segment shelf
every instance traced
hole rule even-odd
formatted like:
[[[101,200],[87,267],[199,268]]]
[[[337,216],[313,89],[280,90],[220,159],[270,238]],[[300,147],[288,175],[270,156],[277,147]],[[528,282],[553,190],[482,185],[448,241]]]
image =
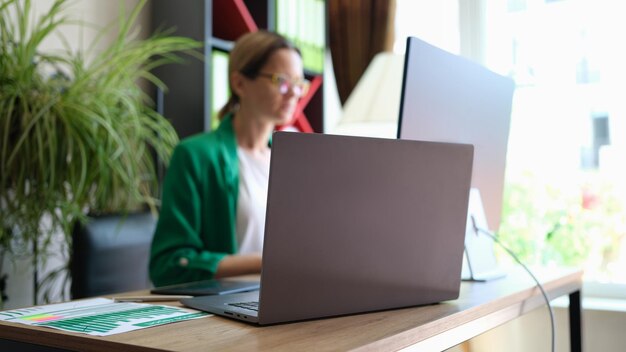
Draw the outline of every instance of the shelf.
[[[216,49],[225,52],[230,52],[234,46],[234,41],[224,40],[216,37],[212,37],[208,45],[214,49]]]
[[[234,41],[244,33],[259,30],[245,3],[241,0],[217,0],[213,2],[213,13],[212,17],[213,29],[213,36],[227,40]]]
[[[317,1],[317,11],[321,13],[320,4],[324,8],[324,0],[189,0],[177,2],[169,0],[152,0],[152,20],[153,28],[175,28],[174,34],[189,37],[205,43],[204,53],[205,61],[187,60],[184,65],[169,65],[156,69],[154,74],[166,84],[168,91],[163,93],[159,112],[171,121],[181,138],[213,129],[217,124],[213,119],[228,94],[227,67],[227,54],[232,50],[235,40],[245,33],[262,29],[275,31],[279,22],[278,13],[285,14],[285,8],[294,9],[305,3],[312,4]],[[314,71],[305,66],[305,76],[314,83],[307,95],[299,103],[293,125],[302,131],[323,132],[323,98],[321,78],[322,68],[318,63]],[[302,33],[303,28],[290,32],[292,36],[286,36],[302,50],[304,62],[311,47],[299,47],[305,43],[310,43],[314,36],[320,41],[323,55],[324,22],[322,18],[320,23],[313,23],[322,31],[315,36],[308,32],[308,36],[299,42],[297,33]],[[289,21],[292,28],[299,21]],[[315,57],[319,58],[320,54],[314,51]]]

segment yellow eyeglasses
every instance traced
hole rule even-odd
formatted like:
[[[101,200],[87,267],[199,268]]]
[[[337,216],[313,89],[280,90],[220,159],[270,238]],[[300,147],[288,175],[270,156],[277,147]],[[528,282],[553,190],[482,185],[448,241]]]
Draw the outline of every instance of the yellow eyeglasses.
[[[288,93],[290,88],[297,97],[301,97],[305,95],[308,91],[311,82],[306,79],[298,78],[292,79],[284,75],[275,73],[274,74],[264,73],[258,73],[257,76],[269,78],[274,85],[279,89],[280,94],[284,95]]]

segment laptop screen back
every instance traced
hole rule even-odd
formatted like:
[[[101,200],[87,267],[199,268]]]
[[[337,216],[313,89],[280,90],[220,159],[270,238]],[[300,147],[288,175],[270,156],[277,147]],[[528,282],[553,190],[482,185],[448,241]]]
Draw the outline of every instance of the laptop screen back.
[[[267,209],[261,283],[259,321],[263,324],[322,317],[432,303],[457,298],[459,290],[463,247],[472,163],[473,147],[469,145],[355,137],[278,132],[274,134]]]

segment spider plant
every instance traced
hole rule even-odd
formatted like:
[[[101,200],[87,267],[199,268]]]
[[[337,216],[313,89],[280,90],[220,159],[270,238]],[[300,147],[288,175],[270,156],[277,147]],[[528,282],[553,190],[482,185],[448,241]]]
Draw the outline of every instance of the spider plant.
[[[85,26],[67,16],[67,0],[55,0],[46,14],[35,16],[31,0],[0,0],[0,252],[11,252],[34,245],[36,249],[34,262],[44,259],[54,232],[61,230],[69,242],[75,222],[85,220],[87,213],[126,212],[140,205],[154,206],[156,202],[157,179],[155,157],[166,162],[178,138],[171,124],[153,108],[151,100],[141,87],[141,81],[147,81],[162,89],[166,88],[150,71],[161,65],[182,61],[181,53],[199,56],[193,49],[202,45],[197,41],[160,32],[142,40],[137,39],[134,23],[146,1],[141,2],[128,13],[120,9],[119,22],[101,30],[97,40],[84,51],[74,51],[69,48],[58,52],[45,52],[40,48],[43,41],[58,33],[62,26]],[[115,39],[104,49],[96,53],[94,49],[108,31],[116,31]],[[42,219],[46,219],[50,226],[42,226]]]

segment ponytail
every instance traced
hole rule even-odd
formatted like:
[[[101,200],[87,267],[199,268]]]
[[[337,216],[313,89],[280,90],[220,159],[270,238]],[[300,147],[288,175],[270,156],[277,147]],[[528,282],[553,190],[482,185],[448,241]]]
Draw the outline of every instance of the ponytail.
[[[221,122],[227,114],[231,113],[237,110],[239,103],[239,99],[237,95],[231,94],[228,100],[224,106],[220,109],[217,116],[219,121]]]

